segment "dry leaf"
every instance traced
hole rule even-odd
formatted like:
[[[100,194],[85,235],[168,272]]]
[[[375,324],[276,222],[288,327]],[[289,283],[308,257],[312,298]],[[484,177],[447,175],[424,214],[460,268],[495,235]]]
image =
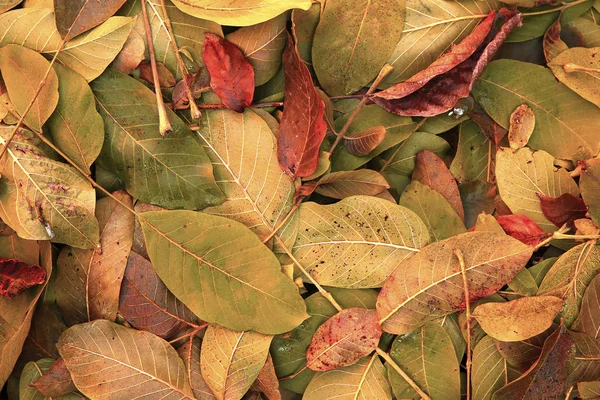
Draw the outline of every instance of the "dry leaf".
[[[365,156],[376,148],[384,139],[387,131],[384,126],[375,126],[362,131],[352,132],[347,134],[344,139],[344,145],[349,153],[356,156]]]
[[[508,140],[512,149],[516,150],[525,146],[534,130],[535,122],[535,115],[531,109],[526,104],[522,104],[510,115],[510,123],[508,133]]]
[[[44,283],[46,279],[46,271],[38,265],[29,265],[22,261],[0,257],[0,296],[9,297],[15,297],[30,287]]]
[[[496,217],[496,220],[507,234],[528,245],[534,247],[547,238],[549,234],[545,232],[530,218],[522,214],[513,214],[509,215],[500,215]]]
[[[63,359],[59,357],[42,376],[30,384],[32,386],[36,388],[39,392],[48,397],[60,396],[75,391],[76,389],[70,374]]]
[[[555,198],[539,193],[538,196],[540,199],[540,206],[544,216],[556,226],[561,227],[566,224],[571,227],[576,219],[583,218],[586,216],[587,211],[587,207],[582,199],[574,196],[569,193],[565,193],[560,196]]]

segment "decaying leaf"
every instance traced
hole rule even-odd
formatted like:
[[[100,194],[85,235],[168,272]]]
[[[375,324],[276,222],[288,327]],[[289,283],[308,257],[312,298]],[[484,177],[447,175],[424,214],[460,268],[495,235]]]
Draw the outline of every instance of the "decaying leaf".
[[[8,258],[0,258],[0,296],[9,297],[15,297],[30,287],[44,283],[46,279],[46,271],[38,265],[29,265],[22,261]]]
[[[48,397],[60,396],[75,391],[76,389],[69,372],[63,359],[61,357],[55,361],[41,377],[31,383],[31,386],[35,387],[39,392]]]
[[[535,115],[531,109],[527,104],[522,104],[511,113],[508,134],[508,140],[512,149],[516,150],[525,146],[534,130],[535,124]]]

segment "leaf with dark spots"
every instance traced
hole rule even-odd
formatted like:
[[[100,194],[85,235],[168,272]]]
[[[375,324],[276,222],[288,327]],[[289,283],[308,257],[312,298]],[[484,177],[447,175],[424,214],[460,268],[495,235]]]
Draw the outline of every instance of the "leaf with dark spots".
[[[15,297],[30,287],[44,283],[46,276],[46,271],[38,265],[29,265],[22,261],[6,258],[0,258],[0,296],[9,297]]]
[[[292,38],[288,33],[288,40],[283,55],[282,63],[285,74],[285,103],[278,136],[277,147],[277,152],[279,163],[283,171],[294,179],[311,175],[317,168],[320,147],[327,131],[326,123],[324,119],[325,107],[318,93],[314,87],[310,73],[300,56]]]
[[[559,228],[565,224],[573,228],[573,222],[577,219],[584,218],[587,212],[587,207],[583,200],[568,193],[565,193],[556,198],[545,195],[541,193],[536,193],[540,200],[541,209],[545,217]]]
[[[459,44],[452,47],[450,51],[441,56],[427,68],[405,81],[372,96],[372,100],[389,111],[399,115],[408,116],[432,116],[451,110],[459,99],[467,97],[473,85],[484,69],[513,28],[521,24],[521,15],[502,8],[497,14],[494,10],[464,39]],[[495,26],[501,18],[504,23],[499,27]]]
[[[52,397],[59,396],[70,393],[77,390],[74,384],[70,374],[63,359],[57,359],[43,375],[29,385],[34,387],[42,394],[47,397]]]
[[[512,214],[510,215],[506,215],[496,216],[496,220],[507,234],[527,245],[534,247],[550,235],[544,231],[530,218],[522,214]]]
[[[228,108],[237,112],[241,112],[252,103],[254,92],[254,70],[241,51],[238,47],[217,35],[212,33],[206,32],[202,55],[205,64],[210,76],[210,86],[221,99],[224,105]]]
[[[553,334],[546,339],[540,357],[529,370],[517,379],[495,392],[492,398],[494,400],[512,400],[516,399],[529,400],[536,400],[540,399],[551,400],[564,399],[567,389],[567,381],[575,354],[575,343],[564,326],[560,325]]]
[[[56,23],[56,28],[62,38],[68,40],[99,25],[113,15],[124,4],[126,0],[106,0],[102,1],[94,0],[54,0],[54,7]]]
[[[315,333],[306,353],[307,367],[315,371],[326,371],[354,364],[355,362],[371,353],[376,348],[383,331],[378,322],[377,311],[358,308],[349,308],[341,311],[322,324]]]

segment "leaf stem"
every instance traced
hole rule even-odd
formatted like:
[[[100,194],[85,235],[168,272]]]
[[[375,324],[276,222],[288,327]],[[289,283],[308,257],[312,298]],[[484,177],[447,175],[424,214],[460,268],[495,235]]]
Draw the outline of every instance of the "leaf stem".
[[[164,21],[170,38],[170,42],[174,52],[176,60],[182,75],[184,89],[189,103],[191,116],[194,120],[200,118],[201,114],[196,103],[188,81],[189,73],[181,57],[180,53],[172,27],[170,19],[168,15],[165,0],[160,0],[161,6],[164,16]]]
[[[206,323],[205,323],[201,325],[195,325],[187,323],[194,328],[193,329],[185,334],[177,337],[169,341],[170,345],[171,344],[175,343],[185,338],[191,338],[194,336],[203,329],[207,327],[210,324]]]
[[[283,220],[274,227],[272,231],[263,241],[263,243],[266,243],[270,241],[277,233],[289,220],[294,213],[299,207],[302,201],[302,199],[298,199],[293,205],[292,207]]]
[[[284,102],[265,102],[263,103],[258,103],[252,104],[245,108],[261,108],[280,107],[284,105]],[[225,105],[221,103],[222,104],[197,104],[198,108],[201,109],[228,109]]]
[[[403,371],[389,355],[389,354],[384,351],[378,347],[374,350],[376,350],[377,354],[383,358],[408,384],[412,387],[423,400],[431,400],[431,398],[412,380],[410,376]]]
[[[466,268],[463,254],[460,249],[454,249],[454,253],[458,259],[460,266],[464,289],[466,321],[467,350],[466,371],[466,400],[471,400],[471,366],[472,362],[471,345],[471,321],[470,298],[467,276],[466,275]]]
[[[147,8],[147,0],[141,0],[141,4],[145,33],[149,52],[155,92],[159,118],[159,131],[162,136],[172,132],[172,128],[168,116],[167,110],[163,100],[159,79],[155,55],[151,29],[149,22]]]
[[[600,239],[600,235],[571,235],[565,234],[569,229],[565,224],[550,236],[538,244],[534,247],[534,251],[539,249],[547,245],[552,241],[558,239]]]
[[[556,8],[552,9],[535,12],[526,12],[522,13],[523,18],[524,17],[531,16],[548,14],[551,13],[564,10],[571,7],[588,1],[589,0],[575,0],[577,1],[569,2],[563,2],[561,7]]]
[[[585,67],[572,63],[567,63],[562,66],[564,71],[567,73],[580,72],[588,73],[593,74],[600,74],[600,69],[596,68],[593,68]]]
[[[359,103],[350,116],[338,134],[336,140],[332,145],[328,152],[326,152],[328,158],[329,158],[339,143],[345,136],[350,126],[360,111],[367,101],[370,94],[374,92],[382,81],[393,71],[394,67],[389,64],[385,64],[380,71],[377,77],[365,95],[361,99]]]

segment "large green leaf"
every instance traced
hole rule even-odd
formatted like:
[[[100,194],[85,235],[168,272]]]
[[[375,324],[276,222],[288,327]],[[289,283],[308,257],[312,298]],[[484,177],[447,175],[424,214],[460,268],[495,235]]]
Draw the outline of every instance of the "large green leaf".
[[[149,256],[159,276],[170,290],[200,318],[236,330],[253,330],[269,334],[286,332],[294,328],[307,317],[304,304],[295,284],[280,271],[280,265],[271,251],[263,245],[256,235],[242,224],[222,217],[188,211],[157,211],[143,213],[141,221]]]
[[[505,59],[491,62],[473,88],[473,95],[477,101],[493,119],[505,129],[509,128],[510,115],[519,105],[526,104],[534,111],[536,123],[528,144],[531,148],[543,150],[558,158],[571,159],[587,154],[596,155],[600,150],[600,141],[597,134],[600,129],[600,109],[579,96],[563,84],[557,81],[551,71],[541,66],[513,60]]]
[[[450,170],[455,178],[460,182],[466,182],[479,180],[488,181],[488,175],[493,172],[488,171],[489,164],[490,151],[492,151],[492,143],[486,137],[477,124],[471,120],[460,123],[459,132],[459,140],[456,154],[450,166]]]
[[[23,238],[38,240],[51,240],[80,248],[94,248],[98,245],[99,232],[98,223],[94,217],[95,203],[95,192],[91,185],[73,167],[47,157],[40,147],[41,143],[30,131],[20,130],[12,141],[1,162],[0,169],[3,175],[0,181],[0,217]],[[0,127],[0,144],[5,145],[6,139],[14,127]]]
[[[202,209],[222,202],[222,195],[213,178],[211,163],[198,141],[179,118],[173,112],[167,111],[174,132],[163,138],[158,129],[159,122],[155,94],[135,79],[114,70],[110,69],[91,85],[96,97],[99,111],[104,120],[105,128],[105,141],[99,160],[102,165],[113,172],[123,180],[129,193],[142,201],[169,208]]]
[[[280,168],[277,159],[275,138],[263,119],[248,109],[242,114],[229,110],[208,110],[203,113],[201,128],[198,133],[202,144],[213,165],[214,173],[217,184],[226,197],[226,201],[220,205],[206,209],[205,212],[230,218],[242,223],[251,229],[261,237],[266,237],[271,233],[279,220],[285,216],[291,207],[295,189],[293,184]]]
[[[381,287],[386,279],[399,264],[417,252],[430,241],[427,228],[416,214],[408,209],[380,198],[365,196],[352,196],[332,205],[321,205],[311,202],[305,203],[300,207],[298,235],[293,246],[293,254],[317,282],[323,285],[348,288],[370,288]]]
[[[333,96],[351,94],[366,85],[378,75],[380,69],[391,54],[402,33],[405,11],[405,0],[346,0],[329,2],[325,8],[314,35],[312,53],[313,66],[320,84],[327,93]]]

